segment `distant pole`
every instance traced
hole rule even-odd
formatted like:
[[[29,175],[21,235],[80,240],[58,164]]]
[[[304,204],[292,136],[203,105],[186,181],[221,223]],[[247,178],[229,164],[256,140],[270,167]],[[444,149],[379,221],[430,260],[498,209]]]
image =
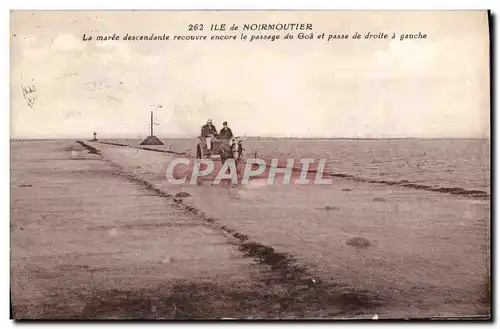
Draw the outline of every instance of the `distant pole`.
[[[150,124],[151,124],[150,133],[151,136],[154,136],[153,126],[155,123],[154,124],[153,110],[155,109],[162,108],[162,105],[151,104],[150,107],[151,111],[151,115]],[[156,125],[158,125],[157,123]]]
[[[151,111],[151,134],[149,135],[153,136],[153,111]]]

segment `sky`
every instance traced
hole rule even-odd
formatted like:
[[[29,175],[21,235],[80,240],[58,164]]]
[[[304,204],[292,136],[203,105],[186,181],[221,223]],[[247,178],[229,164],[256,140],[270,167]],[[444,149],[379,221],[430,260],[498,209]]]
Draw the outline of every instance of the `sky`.
[[[378,138],[419,137],[426,138],[488,138],[490,129],[489,86],[489,37],[486,11],[391,11],[303,11],[245,12],[213,11],[209,12],[125,11],[11,11],[11,138],[90,138],[95,130],[100,138],[143,138],[149,135],[150,110],[155,110],[155,135],[162,137],[195,137],[209,117],[219,129],[226,120],[235,134],[244,136]],[[335,34],[396,33],[395,40],[308,40],[244,41],[95,41],[96,35],[205,35],[209,37],[215,34],[240,35],[243,31],[209,32],[209,24],[241,25],[248,23],[310,23],[315,37],[322,33]],[[22,87],[27,85],[36,86],[36,99],[31,107],[23,97]],[[426,33],[427,39],[399,40],[399,34]],[[285,31],[245,31],[247,35],[270,34],[285,36]],[[188,32],[188,24],[204,24],[204,31]],[[83,34],[94,37],[93,41],[82,41]]]

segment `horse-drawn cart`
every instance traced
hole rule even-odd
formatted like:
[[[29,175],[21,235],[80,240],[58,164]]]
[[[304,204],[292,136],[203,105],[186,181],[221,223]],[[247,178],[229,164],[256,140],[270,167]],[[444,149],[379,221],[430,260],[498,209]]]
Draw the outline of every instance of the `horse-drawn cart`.
[[[227,139],[222,139],[215,136],[210,136],[211,149],[209,150],[207,146],[207,141],[205,137],[198,137],[197,140],[196,154],[196,158],[201,159],[207,159],[209,158],[214,159],[219,158],[224,163],[228,159],[234,159],[237,161],[241,159],[243,150],[242,143],[242,139],[239,137],[234,137]]]

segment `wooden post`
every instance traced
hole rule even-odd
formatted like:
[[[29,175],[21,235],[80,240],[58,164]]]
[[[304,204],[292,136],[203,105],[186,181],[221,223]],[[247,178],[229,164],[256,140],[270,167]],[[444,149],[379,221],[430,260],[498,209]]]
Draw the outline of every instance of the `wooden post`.
[[[150,136],[153,136],[153,111],[151,111],[151,131]]]

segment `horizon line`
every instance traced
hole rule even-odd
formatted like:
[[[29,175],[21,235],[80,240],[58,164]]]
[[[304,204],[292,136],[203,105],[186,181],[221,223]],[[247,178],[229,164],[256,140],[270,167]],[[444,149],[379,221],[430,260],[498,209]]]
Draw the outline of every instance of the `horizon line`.
[[[263,136],[238,136],[244,139],[253,139],[257,140],[262,139],[287,139],[310,140],[390,140],[413,139],[424,139],[428,140],[445,139],[469,139],[486,140],[490,139],[490,136],[478,137],[305,137]],[[10,140],[79,140],[77,139],[89,140],[93,139],[87,137],[10,137]],[[135,140],[140,140],[148,137],[101,137],[96,140],[118,140],[122,139]],[[173,140],[184,140],[197,139],[199,136],[189,137],[167,137],[155,136],[160,139]]]

